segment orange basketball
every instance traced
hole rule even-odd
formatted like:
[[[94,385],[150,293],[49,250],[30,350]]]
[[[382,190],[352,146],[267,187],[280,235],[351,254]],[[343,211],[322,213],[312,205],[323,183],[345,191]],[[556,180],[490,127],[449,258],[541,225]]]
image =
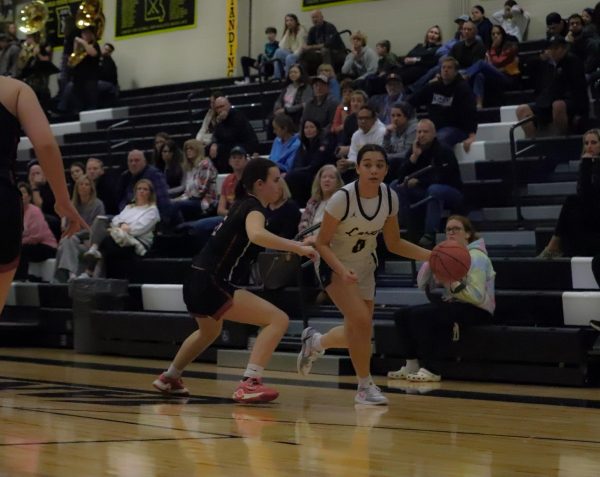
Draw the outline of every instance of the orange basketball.
[[[432,272],[438,280],[443,283],[458,281],[465,277],[469,270],[471,265],[471,258],[468,249],[461,244],[453,240],[447,240],[438,244],[432,251],[429,261]]]

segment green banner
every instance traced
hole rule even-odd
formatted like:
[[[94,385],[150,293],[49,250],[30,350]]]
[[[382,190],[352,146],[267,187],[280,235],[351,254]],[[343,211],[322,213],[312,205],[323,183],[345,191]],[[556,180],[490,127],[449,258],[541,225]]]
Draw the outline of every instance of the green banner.
[[[196,27],[196,0],[116,0],[115,38],[121,38],[159,33],[168,30],[175,30],[192,28]]]
[[[317,8],[335,6],[348,4],[369,1],[373,0],[303,0],[302,10],[311,10]]]
[[[48,44],[54,47],[62,47],[65,40],[65,27],[64,18],[70,15],[74,16],[82,0],[47,0],[44,2],[48,10],[48,19],[45,25],[45,30],[46,40]],[[17,14],[20,12],[17,9]]]

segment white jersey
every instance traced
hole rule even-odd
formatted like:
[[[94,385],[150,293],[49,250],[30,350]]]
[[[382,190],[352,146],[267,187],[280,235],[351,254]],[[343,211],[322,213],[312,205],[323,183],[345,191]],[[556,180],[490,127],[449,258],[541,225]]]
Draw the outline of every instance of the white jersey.
[[[398,214],[399,202],[396,192],[390,189],[386,184],[381,183],[378,196],[370,199],[361,198],[358,193],[358,180],[345,186],[334,194],[327,204],[326,211],[340,221],[330,245],[332,250],[340,261],[346,264],[376,260],[377,235],[382,232],[384,224],[388,217]]]

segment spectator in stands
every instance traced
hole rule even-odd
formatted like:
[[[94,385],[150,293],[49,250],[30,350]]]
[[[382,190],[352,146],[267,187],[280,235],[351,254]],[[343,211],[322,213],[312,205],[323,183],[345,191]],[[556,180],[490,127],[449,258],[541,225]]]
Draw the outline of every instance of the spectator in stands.
[[[172,201],[172,223],[180,223],[182,220],[188,222],[215,215],[217,211],[218,198],[216,184],[218,173],[211,160],[204,156],[202,143],[194,139],[190,139],[184,143],[184,152],[185,158],[183,170],[185,183],[183,193]]]
[[[286,83],[279,96],[274,103],[273,112],[273,116],[280,114],[285,114],[289,116],[293,119],[295,124],[299,124],[305,105],[312,99],[313,93],[312,89],[308,82],[301,65],[296,64],[291,66],[288,71]]]
[[[549,39],[555,36],[561,36],[565,37],[569,31],[569,26],[567,22],[563,19],[559,13],[555,12],[550,12],[546,17],[546,39],[550,40]]]
[[[469,67],[477,61],[485,59],[486,48],[482,41],[478,37],[476,25],[471,21],[467,21],[463,23],[462,32],[462,40],[456,43],[449,52],[449,56],[454,58],[458,62],[460,70],[463,70]]]
[[[199,220],[178,225],[177,229],[181,231],[186,231],[198,239],[198,245],[203,246],[209,238],[215,227],[221,223],[233,204],[235,199],[235,189],[237,184],[248,161],[248,156],[246,152],[242,147],[236,146],[230,152],[229,164],[233,172],[227,175],[222,184],[217,209],[217,215],[212,217],[203,218]]]
[[[354,90],[351,95],[350,104],[350,109],[349,113],[344,121],[344,125],[342,133],[337,137],[337,146],[335,155],[339,158],[345,157],[349,154],[351,139],[353,134],[358,128],[358,123],[357,116],[359,111],[368,101],[368,96],[363,90]]]
[[[381,94],[385,92],[385,82],[386,78],[390,73],[395,72],[399,69],[398,57],[391,52],[391,44],[389,40],[382,40],[377,43],[375,50],[379,58],[376,73],[369,75],[363,80],[359,80],[355,81],[355,88],[361,88],[366,90],[370,96]]]
[[[492,29],[492,43],[486,55],[485,60],[479,60],[465,70],[464,76],[471,83],[476,100],[477,109],[481,109],[483,106],[486,82],[494,86],[497,94],[518,84],[520,77],[520,72],[518,54],[518,44],[514,37],[507,37],[506,33],[501,26],[494,25]]]
[[[387,75],[385,85],[386,93],[369,97],[369,105],[375,109],[378,119],[385,124],[389,124],[391,119],[391,110],[393,105],[399,101],[404,100],[404,87],[401,76],[395,73],[391,73]]]
[[[565,38],[570,46],[570,52],[576,56],[583,62],[586,75],[594,71],[598,64],[597,58],[592,58],[592,56],[597,56],[597,41],[592,41],[592,37],[584,32],[583,18],[578,14],[572,14],[568,19],[569,31]]]
[[[40,208],[32,203],[31,187],[27,184],[22,182],[17,185],[22,195],[23,205],[23,228],[21,252],[19,265],[14,278],[21,279],[27,278],[27,274],[29,262],[41,262],[55,256],[57,245],[56,239],[49,227]]]
[[[433,122],[437,130],[437,139],[442,143],[450,147],[462,141],[465,152],[469,152],[471,144],[475,141],[477,126],[477,116],[475,98],[468,84],[458,73],[458,63],[453,57],[447,57],[442,61],[440,77],[409,98],[409,102],[416,108],[422,105],[426,105],[429,117]]]
[[[196,135],[195,139],[203,143],[204,147],[208,147],[213,141],[213,134],[217,124],[216,117],[217,119],[217,114],[215,111],[215,102],[217,98],[223,96],[222,91],[212,91],[209,98],[210,103],[209,107],[203,119],[201,127]]]
[[[344,185],[340,174],[335,166],[330,164],[326,164],[320,168],[314,177],[311,189],[311,195],[302,214],[298,228],[298,233],[322,221],[327,203],[331,196]]]
[[[453,215],[448,218],[446,226],[446,239],[455,241],[468,248],[471,259],[471,266],[467,275],[460,281],[442,284],[444,288],[442,300],[433,298],[431,303],[407,308],[396,313],[395,317],[401,349],[406,350],[406,364],[397,371],[389,372],[388,377],[392,379],[405,379],[415,382],[436,382],[441,380],[440,372],[434,365],[434,359],[440,355],[439,351],[460,338],[460,332],[469,327],[491,324],[495,308],[495,272],[487,253],[484,240],[479,238],[469,219],[463,216]],[[417,279],[419,287],[425,289],[428,294],[430,289],[437,281],[431,270],[429,262],[425,262],[421,267]]]
[[[60,221],[55,210],[55,199],[50,186],[42,169],[37,160],[31,160],[28,164],[28,177],[29,193],[31,196],[31,203],[41,209],[48,224],[57,240],[60,236]]]
[[[215,100],[215,111],[217,115],[216,120],[217,124],[214,131],[213,137],[213,141],[209,148],[209,155],[220,174],[229,171],[228,159],[231,148],[237,145],[242,145],[245,149],[251,153],[256,152],[258,147],[258,139],[253,127],[243,113],[238,110],[232,109],[229,100],[225,97],[220,97]]]
[[[0,33],[0,76],[7,76],[16,77],[18,60],[21,49],[20,45],[17,40],[12,40],[6,33]]]
[[[275,52],[274,56],[275,62],[275,69],[273,77],[280,80],[284,75],[284,71],[287,72],[291,66],[297,62],[298,57],[306,44],[307,34],[306,30],[299,22],[298,17],[294,14],[287,14],[285,17],[285,26],[283,35],[279,42],[279,47]]]
[[[273,127],[276,137],[273,143],[269,158],[273,162],[279,167],[280,171],[284,174],[293,169],[297,152],[300,146],[300,139],[293,121],[287,114],[277,114],[273,120]]]
[[[85,52],[83,59],[72,68],[72,99],[75,100],[75,111],[96,109],[98,104],[98,96],[99,64],[101,53],[100,48],[97,42],[96,33],[93,27],[88,27],[81,30],[81,36],[74,39],[74,51],[82,53]]]
[[[335,71],[332,65],[327,63],[323,63],[318,66],[317,71],[317,76],[326,75],[329,79],[329,95],[338,103],[341,99],[341,91],[340,84],[337,79]]]
[[[155,202],[162,217],[170,217],[171,202],[168,193],[168,186],[164,174],[155,167],[148,164],[144,154],[142,151],[135,149],[129,152],[127,161],[128,169],[121,174],[118,182],[116,195],[118,207],[121,211],[135,199],[134,187],[137,182],[142,179],[148,179],[153,184],[153,194],[156,198]]]
[[[588,7],[590,8],[584,8],[581,13],[581,16],[583,24],[584,33],[588,36],[593,36],[597,33],[596,28],[593,22],[594,8]]]
[[[491,18],[492,23],[502,26],[506,33],[517,38],[519,42],[523,41],[526,37],[527,30],[530,20],[530,15],[523,8],[519,6],[515,0],[506,0],[503,9],[494,13]]]
[[[323,74],[312,79],[313,97],[309,102],[305,104],[303,113],[301,123],[308,119],[312,121],[317,122],[323,127],[325,134],[329,134],[332,121],[335,115],[337,104],[335,100],[329,96],[329,78]]]
[[[477,61],[485,59],[486,50],[484,45],[477,35],[477,30],[475,24],[468,19],[463,23],[461,33],[461,39],[454,44],[448,53],[440,62],[441,63],[450,57],[456,60],[459,72],[463,75],[465,70]],[[440,67],[436,66],[432,68],[414,83],[411,88],[413,92],[420,92],[440,73]]]
[[[85,174],[85,167],[83,163],[77,161],[72,163],[69,169],[70,180],[67,181],[69,187],[71,192],[74,190],[74,186],[77,182],[79,178]]]
[[[171,139],[170,135],[166,132],[159,132],[155,134],[154,141],[154,146],[152,152],[151,165],[156,166],[162,160],[161,155],[161,151],[163,146],[167,141]]]
[[[98,85],[99,105],[106,107],[111,107],[116,103],[119,94],[118,75],[117,67],[112,57],[112,55],[115,50],[114,45],[110,43],[105,43],[102,47],[99,62]]]
[[[593,256],[600,253],[600,129],[593,129],[586,132],[583,137],[583,149],[579,169],[579,175],[577,185],[577,194],[567,197],[562,207],[553,236],[538,258],[550,259],[563,256]]]
[[[293,169],[286,174],[286,181],[291,191],[292,197],[303,208],[310,196],[310,186],[316,172],[327,162],[331,162],[333,158],[332,149],[328,140],[323,134],[322,129],[319,124],[310,120],[306,120],[302,125],[300,136],[300,145],[294,163]]]
[[[416,139],[417,121],[413,107],[407,102],[402,101],[393,105],[391,111],[391,122],[387,124],[383,142],[383,146],[388,155],[389,167],[388,178],[392,180],[397,177],[401,164],[404,162]]]
[[[342,74],[353,79],[362,79],[377,72],[378,62],[378,55],[371,48],[367,46],[367,37],[362,32],[358,31],[351,36],[352,44],[352,50],[347,55],[341,70]]]
[[[96,194],[99,200],[103,202],[106,212],[111,215],[118,213],[116,202],[115,181],[111,174],[106,174],[105,171],[103,162],[99,159],[91,157],[86,162],[86,174],[94,183]]]
[[[479,37],[485,46],[486,48],[490,48],[492,42],[491,31],[493,26],[490,20],[485,16],[485,12],[484,8],[480,5],[474,5],[471,10],[470,20],[476,25],[477,31]]]
[[[86,269],[79,278],[89,278],[101,274],[97,267],[100,260],[113,259],[121,259],[136,256],[144,256],[151,247],[154,239],[154,228],[160,220],[159,210],[156,205],[156,196],[152,182],[147,179],[141,179],[136,182],[134,187],[135,193],[133,201],[124,207],[120,213],[112,218],[109,225],[108,218],[104,216],[97,217],[92,225],[90,233],[90,246],[83,256],[86,262]]]
[[[345,118],[350,114],[350,100],[353,89],[352,84],[352,80],[349,78],[343,79],[340,86],[342,99],[340,103],[338,104],[331,127],[331,133],[337,137],[343,130]]]
[[[160,158],[156,164],[156,168],[164,174],[168,187],[168,193],[171,198],[179,196],[183,191],[185,187],[185,176],[183,168],[183,157],[182,152],[173,139],[168,139],[163,145],[160,151]]]
[[[360,109],[357,116],[358,124],[358,128],[352,136],[348,157],[348,161],[356,164],[358,152],[365,144],[375,144],[381,146],[386,132],[386,127],[378,117],[374,108],[368,105],[364,105]],[[340,161],[338,161],[338,167],[340,167]]]
[[[79,257],[89,248],[89,230],[83,230],[70,237],[65,237],[60,241],[56,255],[56,265],[55,276],[56,280],[63,283],[72,280],[81,273]],[[78,212],[87,224],[91,226],[97,217],[105,214],[104,204],[97,197],[94,182],[89,176],[83,175],[77,180],[72,196],[72,202]]]
[[[520,105],[516,112],[519,121],[531,116],[535,116],[535,124],[531,122],[521,125],[527,138],[535,137],[539,126],[552,125],[556,134],[561,135],[567,134],[570,124],[579,122],[588,115],[589,101],[583,63],[577,57],[570,53],[567,41],[562,37],[558,36],[550,39],[547,44],[547,49],[544,54],[548,59],[542,62],[540,70],[538,74],[541,82],[540,91],[533,104]]]
[[[344,60],[345,52],[345,46],[340,36],[336,27],[332,23],[325,21],[321,10],[315,10],[310,13],[313,26],[309,30],[306,43],[302,48],[299,59],[301,63],[306,64],[313,75],[315,70],[310,68],[311,65],[319,65],[323,63],[330,64],[335,68],[339,70]]]
[[[437,65],[438,61],[438,51],[442,43],[442,36],[441,29],[437,24],[428,29],[425,35],[423,43],[419,43],[408,52],[406,56],[400,58],[401,68],[399,72],[404,85],[411,85],[431,69]],[[451,40],[453,45],[457,40]],[[461,18],[459,23],[464,24]]]
[[[52,46],[43,40],[40,32],[27,34],[19,55],[17,62],[16,78],[21,80],[28,84],[34,91],[40,103],[45,111],[49,112],[51,97],[49,87],[49,80],[50,72],[53,67],[51,63],[52,57]]]
[[[424,219],[424,233],[418,243],[422,247],[431,249],[435,244],[435,237],[440,227],[441,214],[444,209],[456,211],[462,207],[463,197],[461,192],[462,182],[457,160],[452,149],[440,142],[436,136],[436,128],[432,121],[426,119],[419,121],[417,126],[416,139],[406,160],[400,168],[397,182],[393,182],[390,186],[397,191],[400,199],[400,214],[406,224],[407,217],[408,232],[414,241]]]
[[[265,34],[267,37],[267,41],[264,46],[264,54],[259,54],[257,59],[246,56],[241,56],[241,63],[244,77],[243,80],[233,82],[237,85],[242,85],[251,83],[250,68],[258,70],[259,74],[267,78],[273,75],[274,67],[272,62],[275,52],[279,48],[279,43],[276,39],[277,33],[277,29],[274,27],[266,27]]]
[[[301,213],[299,208],[295,201],[291,199],[291,194],[285,181],[282,177],[278,183],[280,187],[280,195],[277,200],[268,204],[265,216],[267,219],[266,226],[267,230],[276,235],[284,238],[291,239],[297,234]]]

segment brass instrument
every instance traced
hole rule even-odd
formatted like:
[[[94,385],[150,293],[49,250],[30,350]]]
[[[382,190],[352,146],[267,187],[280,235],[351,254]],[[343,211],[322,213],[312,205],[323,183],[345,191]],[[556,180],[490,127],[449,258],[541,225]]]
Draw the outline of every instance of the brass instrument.
[[[39,32],[40,39],[35,39],[35,43],[26,42],[21,49],[17,62],[17,74],[19,77],[31,59],[38,56],[40,49],[40,44],[43,40],[44,34],[45,24],[48,19],[48,9],[42,0],[34,0],[23,6],[19,12],[17,20],[17,26],[20,31],[27,35],[34,35]]]
[[[75,18],[75,24],[78,29],[82,30],[88,28],[93,29],[97,40],[101,39],[105,25],[105,17],[102,11],[102,5],[101,0],[84,0],[79,6]],[[87,55],[85,48],[77,42],[74,49],[68,59],[68,66],[72,68],[78,65]]]
[[[18,15],[17,24],[18,30],[27,35],[30,35],[44,30],[45,24],[48,19],[48,9],[42,0],[34,0],[22,7]]]

